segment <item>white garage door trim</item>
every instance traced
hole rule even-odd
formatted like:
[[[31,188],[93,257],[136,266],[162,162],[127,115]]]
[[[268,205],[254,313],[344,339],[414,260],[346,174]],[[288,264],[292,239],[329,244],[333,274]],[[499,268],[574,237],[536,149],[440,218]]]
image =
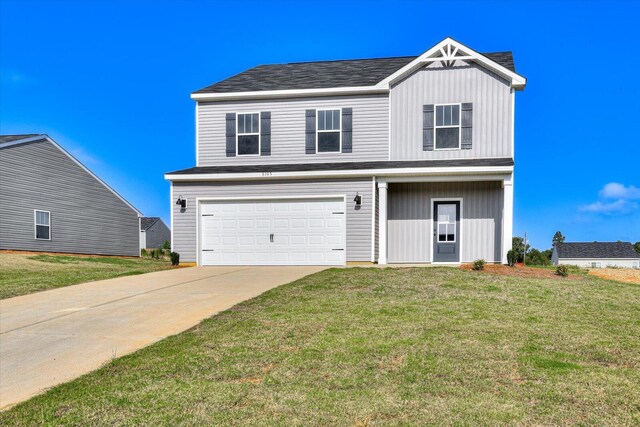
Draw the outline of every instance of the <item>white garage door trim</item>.
[[[317,194],[313,195],[280,196],[240,197],[196,197],[196,204],[197,207],[196,212],[197,217],[196,224],[196,243],[197,265],[202,266],[202,236],[200,232],[202,219],[201,208],[203,203],[235,201],[241,202],[246,201],[269,201],[286,200],[293,201],[297,200],[330,199],[341,199],[343,204],[345,213],[343,227],[343,241],[345,246],[344,251],[344,261],[341,265],[346,265],[346,230],[347,226],[346,211],[346,194]]]

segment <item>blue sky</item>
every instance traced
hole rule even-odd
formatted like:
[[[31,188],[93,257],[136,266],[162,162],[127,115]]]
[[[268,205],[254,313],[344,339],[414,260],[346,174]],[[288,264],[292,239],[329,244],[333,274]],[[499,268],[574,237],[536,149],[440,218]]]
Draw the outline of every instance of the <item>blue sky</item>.
[[[169,184],[163,180],[164,172],[194,166],[194,106],[189,93],[258,64],[420,54],[448,35],[481,52],[513,50],[518,72],[529,78],[526,90],[517,94],[516,119],[515,234],[527,232],[534,247],[547,248],[554,232],[561,229],[570,241],[640,240],[640,85],[635,80],[640,74],[640,57],[633,52],[640,40],[640,2],[452,2],[369,2],[297,1],[293,2],[133,1],[57,1],[1,0],[0,9],[0,133],[48,133],[147,215],[169,219]]]

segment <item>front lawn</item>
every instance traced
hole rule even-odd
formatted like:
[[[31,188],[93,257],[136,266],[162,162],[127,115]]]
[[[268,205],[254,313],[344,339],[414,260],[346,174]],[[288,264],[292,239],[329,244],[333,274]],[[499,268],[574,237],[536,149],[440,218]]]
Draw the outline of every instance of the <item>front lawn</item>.
[[[275,289],[203,322],[198,327],[112,362],[101,369],[53,389],[0,415],[0,425],[422,425],[639,425],[640,414],[640,286],[607,281],[592,277],[531,279],[449,268],[374,269],[375,268],[330,269]]]
[[[0,299],[8,298],[49,289],[92,281],[145,273],[164,269],[171,268],[170,262],[159,260],[136,258],[100,257],[12,253],[0,253]]]

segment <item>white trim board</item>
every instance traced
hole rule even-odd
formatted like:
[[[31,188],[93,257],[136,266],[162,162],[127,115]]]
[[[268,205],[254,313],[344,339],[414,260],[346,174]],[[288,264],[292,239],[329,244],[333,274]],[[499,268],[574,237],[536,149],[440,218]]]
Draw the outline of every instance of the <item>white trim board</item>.
[[[309,178],[360,177],[380,176],[395,177],[424,176],[438,176],[449,177],[457,175],[496,175],[500,174],[509,175],[513,173],[513,166],[484,166],[480,167],[437,167],[415,168],[397,168],[332,171],[328,170],[287,172],[260,172],[238,173],[214,173],[192,174],[165,174],[165,179],[173,181],[219,181],[252,180],[284,179]]]

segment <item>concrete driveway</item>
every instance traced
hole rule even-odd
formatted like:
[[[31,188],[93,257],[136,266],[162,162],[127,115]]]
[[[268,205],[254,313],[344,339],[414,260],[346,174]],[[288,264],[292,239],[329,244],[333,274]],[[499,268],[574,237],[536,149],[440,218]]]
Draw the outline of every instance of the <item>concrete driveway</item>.
[[[82,284],[8,299],[0,301],[0,408],[6,408],[60,383],[68,381],[97,368],[109,361],[194,326],[204,319],[273,288],[321,270],[326,267],[193,267],[119,278]]]

